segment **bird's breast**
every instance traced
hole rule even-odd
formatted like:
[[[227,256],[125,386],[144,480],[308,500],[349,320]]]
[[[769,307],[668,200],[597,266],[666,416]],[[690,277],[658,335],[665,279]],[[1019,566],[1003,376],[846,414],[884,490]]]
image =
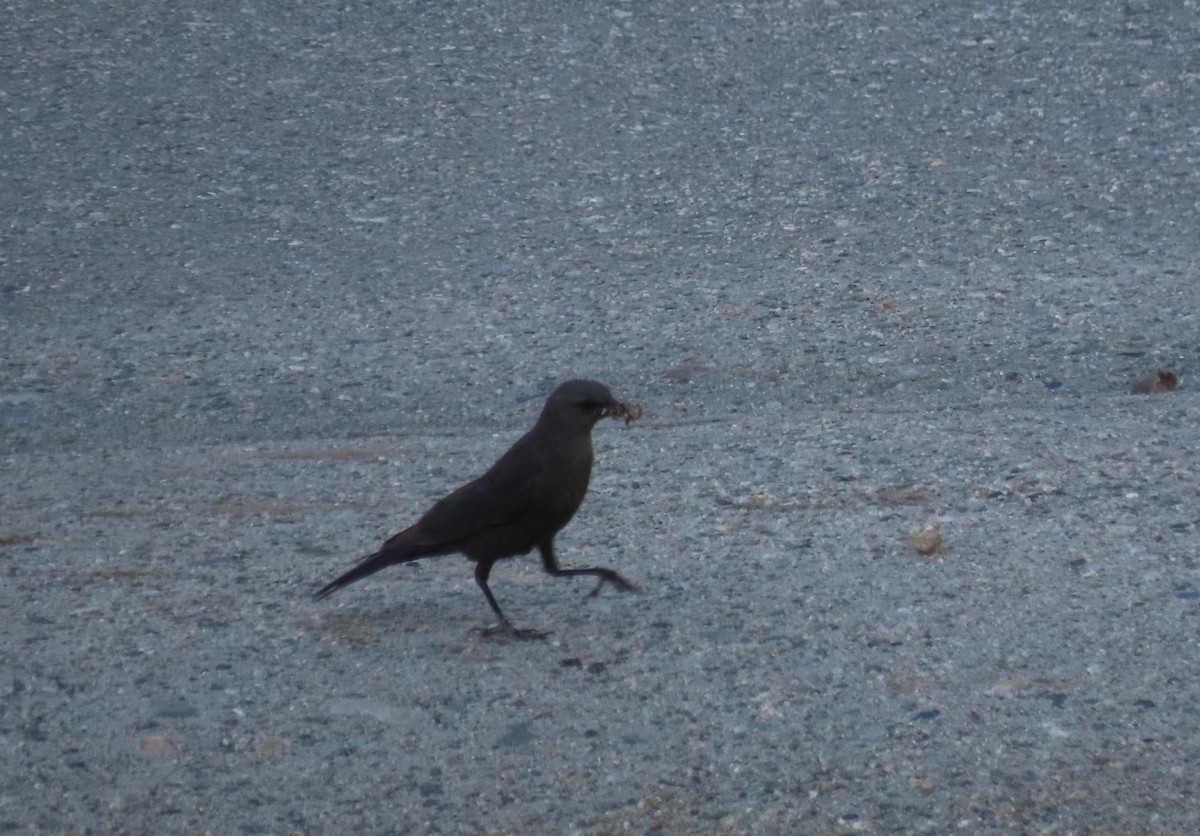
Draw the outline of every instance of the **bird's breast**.
[[[549,512],[556,513],[563,516],[563,524],[578,510],[584,499],[590,481],[591,456],[570,461],[551,462],[547,470],[547,477],[540,487],[540,505]]]

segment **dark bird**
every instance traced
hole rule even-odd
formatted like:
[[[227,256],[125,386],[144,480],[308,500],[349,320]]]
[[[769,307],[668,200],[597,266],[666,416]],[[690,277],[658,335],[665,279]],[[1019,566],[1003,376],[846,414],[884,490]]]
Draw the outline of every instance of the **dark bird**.
[[[505,617],[487,584],[491,569],[498,560],[539,550],[545,571],[554,576],[590,575],[600,578],[593,595],[607,582],[624,591],[636,588],[614,570],[601,567],[559,568],[552,540],[579,509],[587,491],[593,459],[590,431],[602,417],[625,418],[627,425],[642,414],[639,406],[616,401],[607,387],[593,380],[572,380],[559,385],[547,399],[536,424],[479,478],[457,489],[433,505],[415,524],[388,539],[378,551],[361,559],[356,566],[314,593],[318,600],[340,588],[388,567],[430,556],[461,553],[475,562],[475,579],[500,623],[486,632],[505,631],[523,635],[535,632],[515,630]]]

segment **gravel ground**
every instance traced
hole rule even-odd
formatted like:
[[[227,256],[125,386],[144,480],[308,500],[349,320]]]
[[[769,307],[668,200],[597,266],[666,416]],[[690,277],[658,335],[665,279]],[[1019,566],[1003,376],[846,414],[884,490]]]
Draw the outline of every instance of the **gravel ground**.
[[[0,513],[0,831],[19,833],[1197,833],[1192,781],[1200,761],[1200,477],[1194,463],[1200,403],[1193,380],[1200,281],[1200,8],[1194,0],[1017,4],[807,0],[734,3],[250,2],[212,11],[152,3],[8,3],[0,41]],[[598,426],[592,493],[557,542],[563,565],[610,565],[642,587],[635,596],[543,576],[534,557],[500,563],[491,585],[513,621],[551,632],[545,642],[483,638],[491,614],[461,557],[401,566],[316,604],[310,593],[450,489],[479,473],[530,425],[555,382],[593,376],[646,409],[642,422]],[[1180,378],[1169,394],[1131,394],[1132,382],[1161,368]],[[939,549],[921,555],[909,535],[938,526]]]

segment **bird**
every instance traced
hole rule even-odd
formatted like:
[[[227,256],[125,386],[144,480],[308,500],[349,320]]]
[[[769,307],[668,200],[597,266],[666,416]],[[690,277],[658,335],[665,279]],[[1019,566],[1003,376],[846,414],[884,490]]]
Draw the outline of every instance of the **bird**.
[[[386,540],[380,548],[313,594],[317,600],[387,567],[427,557],[460,553],[475,562],[474,576],[499,624],[482,631],[487,635],[503,633],[525,637],[545,636],[538,630],[514,628],[498,604],[487,582],[496,561],[538,550],[544,570],[554,577],[593,576],[600,579],[591,594],[596,595],[606,582],[623,591],[634,591],[636,587],[614,570],[602,567],[560,568],[554,546],[554,536],[571,520],[585,498],[593,462],[591,430],[602,417],[625,418],[626,426],[643,414],[639,405],[617,401],[606,386],[596,381],[575,379],[564,382],[550,393],[534,426],[505,452],[484,474],[453,491],[430,507],[414,524]]]

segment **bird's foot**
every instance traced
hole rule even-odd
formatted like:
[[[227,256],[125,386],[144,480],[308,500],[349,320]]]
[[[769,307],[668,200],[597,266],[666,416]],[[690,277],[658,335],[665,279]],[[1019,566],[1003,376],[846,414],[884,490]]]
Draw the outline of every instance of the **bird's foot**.
[[[484,638],[509,638],[525,640],[540,640],[548,638],[550,633],[532,628],[517,628],[505,620],[486,628],[477,628],[477,632]]]
[[[588,597],[594,597],[598,594],[605,583],[612,583],[618,590],[626,592],[635,592],[639,591],[638,587],[624,578],[618,573],[611,570],[603,574],[599,575],[599,580],[595,588],[589,593]]]

